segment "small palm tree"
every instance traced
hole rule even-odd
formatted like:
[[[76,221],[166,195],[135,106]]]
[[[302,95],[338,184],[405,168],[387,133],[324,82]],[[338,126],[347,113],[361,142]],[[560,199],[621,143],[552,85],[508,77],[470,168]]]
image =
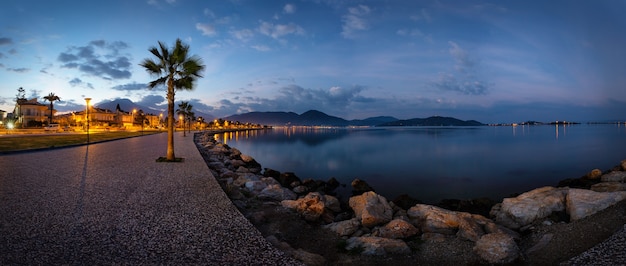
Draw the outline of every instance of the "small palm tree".
[[[182,115],[184,118],[183,122],[184,121],[187,121],[190,117],[194,115],[194,112],[191,111],[193,107],[194,106],[188,103],[190,102],[182,101],[181,102],[178,106],[179,106],[179,109],[175,110],[178,115]],[[186,136],[184,127],[184,123],[183,126],[183,135]]]
[[[159,78],[149,83],[149,87],[153,88],[160,85],[167,85],[168,114],[168,135],[166,161],[175,161],[174,148],[174,112],[175,92],[178,90],[192,90],[194,84],[197,79],[203,77],[199,74],[205,69],[200,57],[188,55],[189,50],[189,46],[185,44],[179,39],[177,39],[174,46],[171,51],[164,43],[158,41],[159,47],[152,47],[148,50],[158,59],[156,61],[149,58],[145,59],[140,65],[144,67],[148,73]]]
[[[48,124],[50,124],[52,123],[53,111],[53,102],[56,101],[60,101],[60,97],[51,92],[49,95],[43,97],[45,101],[49,101],[50,103],[50,114]]]

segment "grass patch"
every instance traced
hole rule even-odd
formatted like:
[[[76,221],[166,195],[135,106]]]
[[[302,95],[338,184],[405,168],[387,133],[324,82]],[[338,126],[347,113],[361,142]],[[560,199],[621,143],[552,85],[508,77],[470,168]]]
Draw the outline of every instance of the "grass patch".
[[[61,147],[74,145],[87,144],[87,134],[71,134],[59,134],[41,135],[37,134],[27,135],[13,135],[0,137],[0,152],[9,152],[30,150]],[[117,131],[110,132],[105,132],[89,133],[89,142],[92,143],[145,135],[155,134],[159,132],[139,132]]]
[[[175,157],[175,159],[173,160],[167,160],[167,158],[165,157],[160,157],[156,159],[156,162],[184,162],[184,158]]]

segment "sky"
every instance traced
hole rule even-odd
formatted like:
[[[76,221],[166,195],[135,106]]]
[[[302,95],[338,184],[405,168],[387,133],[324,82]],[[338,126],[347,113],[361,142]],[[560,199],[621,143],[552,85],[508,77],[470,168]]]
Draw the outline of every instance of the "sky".
[[[190,52],[202,58],[205,70],[192,91],[177,91],[176,102],[189,101],[197,112],[219,117],[254,111],[286,111],[300,113],[313,109],[347,119],[362,119],[375,116],[393,116],[400,119],[421,118],[438,115],[490,123],[533,121],[577,121],[626,120],[626,1],[557,0],[553,1],[417,1],[303,0],[281,1],[227,0],[215,1],[171,0],[129,0],[59,1],[5,0],[0,3],[0,110],[12,112],[18,88],[23,87],[28,98],[45,96],[52,92],[62,99],[54,107],[60,112],[83,110],[86,96],[96,103],[122,98],[159,110],[166,110],[165,88],[148,89],[147,84],[154,79],[139,65],[145,58],[155,58],[147,51],[160,41],[172,47],[177,37],[190,46]]]

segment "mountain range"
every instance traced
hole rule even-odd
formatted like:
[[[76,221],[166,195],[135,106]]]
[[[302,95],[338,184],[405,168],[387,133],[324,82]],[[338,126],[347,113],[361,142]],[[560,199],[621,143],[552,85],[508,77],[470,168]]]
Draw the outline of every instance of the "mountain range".
[[[250,123],[274,126],[336,126],[340,127],[349,126],[480,126],[484,124],[474,120],[465,121],[450,117],[445,117],[435,116],[427,118],[417,118],[405,120],[401,120],[390,116],[380,116],[363,119],[348,120],[338,117],[329,115],[316,110],[310,110],[301,114],[291,112],[252,112],[232,115],[221,119],[229,121],[238,121],[244,123]],[[158,114],[167,112],[163,109],[161,110],[137,104],[128,99],[119,99],[102,101],[95,105],[97,107],[111,110],[115,110],[119,106],[124,111],[129,112],[134,109],[138,110],[142,110],[147,113]],[[215,116],[194,110],[196,116],[205,118],[205,121],[210,121],[216,118]]]
[[[238,121],[244,123],[251,123],[276,126],[292,125],[307,126],[482,126],[483,124],[474,120],[465,121],[450,117],[443,117],[437,116],[426,118],[417,118],[405,120],[401,120],[394,117],[386,116],[373,117],[361,120],[347,120],[338,117],[332,116],[316,110],[311,110],[299,115],[293,112],[253,112],[229,116],[223,119],[233,121]]]

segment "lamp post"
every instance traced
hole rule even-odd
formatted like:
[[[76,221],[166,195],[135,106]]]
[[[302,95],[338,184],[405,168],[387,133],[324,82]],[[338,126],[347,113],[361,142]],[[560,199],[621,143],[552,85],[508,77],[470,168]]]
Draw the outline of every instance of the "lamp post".
[[[86,104],[86,113],[87,131],[87,143],[88,145],[90,141],[89,136],[89,109],[91,98],[85,98]]]
[[[160,113],[159,118],[159,131],[160,131],[162,127],[162,123],[163,113]]]
[[[132,119],[131,124],[134,129],[134,120],[135,122],[134,118],[136,111],[136,109],[133,109],[132,114]]]

